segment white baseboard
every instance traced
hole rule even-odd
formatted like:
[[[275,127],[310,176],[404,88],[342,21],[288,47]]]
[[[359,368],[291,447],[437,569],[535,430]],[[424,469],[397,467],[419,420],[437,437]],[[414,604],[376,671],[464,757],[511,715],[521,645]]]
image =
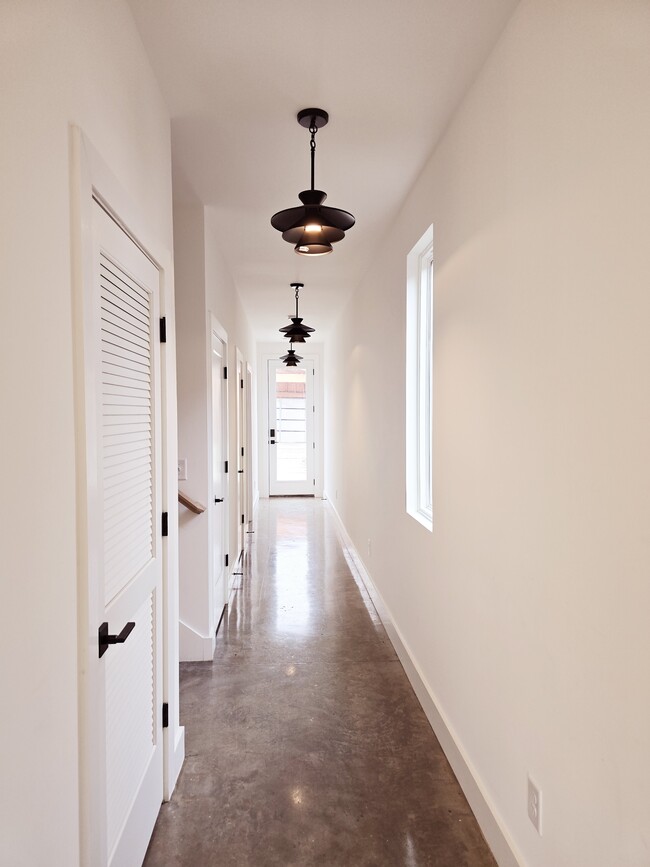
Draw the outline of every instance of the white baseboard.
[[[169,801],[175,788],[185,757],[185,730],[184,726],[180,726],[175,729],[171,728],[164,731],[169,731],[170,735],[174,735],[174,740],[172,749],[167,754],[167,765],[165,769],[165,779],[163,796],[165,801]]]
[[[410,651],[407,644],[396,625],[389,609],[375,585],[352,541],[339,514],[329,498],[326,504],[336,519],[340,537],[350,568],[366,589],[420,703],[465,795],[499,867],[524,867],[525,863],[499,817],[451,724],[440,707],[431,688]]]
[[[181,662],[200,661],[211,661],[214,655],[215,649],[215,636],[204,636],[200,634],[181,620],[179,620],[179,657]]]

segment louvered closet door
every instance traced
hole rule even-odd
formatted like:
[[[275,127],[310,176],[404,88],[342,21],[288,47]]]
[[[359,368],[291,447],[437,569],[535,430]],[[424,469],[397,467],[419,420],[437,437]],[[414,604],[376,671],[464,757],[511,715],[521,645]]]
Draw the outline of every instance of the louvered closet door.
[[[105,708],[105,862],[112,867],[133,867],[142,863],[162,799],[161,652],[162,578],[160,480],[161,425],[160,370],[158,330],[159,270],[105,212],[95,203],[100,355],[97,409],[100,436],[98,505],[103,529],[103,550],[99,592],[100,622],[107,623],[109,634],[119,634],[128,622],[136,625],[123,643],[110,645],[101,659]]]

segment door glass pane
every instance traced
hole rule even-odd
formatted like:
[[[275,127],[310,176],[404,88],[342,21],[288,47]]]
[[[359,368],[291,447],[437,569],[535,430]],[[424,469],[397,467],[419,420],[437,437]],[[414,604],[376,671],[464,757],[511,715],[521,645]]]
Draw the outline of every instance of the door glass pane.
[[[294,368],[290,370],[275,370],[276,421],[276,439],[277,481],[306,481],[307,464],[306,419],[306,369]]]

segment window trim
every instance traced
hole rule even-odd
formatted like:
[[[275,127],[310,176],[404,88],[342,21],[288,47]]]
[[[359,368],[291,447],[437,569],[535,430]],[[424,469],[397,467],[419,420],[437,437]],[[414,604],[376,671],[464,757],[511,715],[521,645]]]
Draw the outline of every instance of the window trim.
[[[431,224],[407,255],[407,312],[406,335],[406,512],[429,530],[433,531],[432,429],[433,373],[433,227]]]

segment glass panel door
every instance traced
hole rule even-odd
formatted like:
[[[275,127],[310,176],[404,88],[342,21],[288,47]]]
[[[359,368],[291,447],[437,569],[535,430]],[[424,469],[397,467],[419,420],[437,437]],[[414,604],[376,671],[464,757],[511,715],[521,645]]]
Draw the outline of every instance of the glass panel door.
[[[288,368],[278,361],[269,361],[269,446],[270,494],[314,494],[313,454],[314,450],[313,423],[314,410],[313,399],[313,363],[305,363],[298,367]]]

